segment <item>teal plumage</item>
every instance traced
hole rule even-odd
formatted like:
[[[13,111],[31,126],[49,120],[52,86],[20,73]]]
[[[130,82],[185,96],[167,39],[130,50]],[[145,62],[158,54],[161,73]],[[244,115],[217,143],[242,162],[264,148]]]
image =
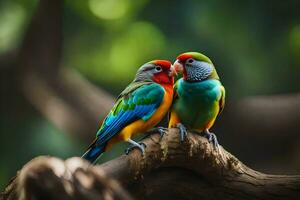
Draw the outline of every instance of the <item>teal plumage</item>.
[[[178,72],[183,72],[183,77],[176,82],[174,89],[175,96],[173,102],[169,124],[169,127],[179,127],[182,141],[187,133],[186,128],[203,132],[206,134],[210,141],[217,145],[217,140],[215,135],[209,132],[209,130],[213,125],[219,113],[223,110],[225,102],[225,90],[220,81],[215,68],[210,59],[202,54],[195,52],[188,52],[178,56],[174,65]]]
[[[219,102],[223,94],[222,90],[222,86],[219,80],[204,80],[206,81],[192,83],[185,81],[182,78],[177,81],[176,85],[176,89],[175,89],[178,94],[178,99],[174,103],[173,107],[176,111],[180,117],[182,123],[189,128],[200,130],[203,130],[204,126],[209,123],[213,119],[215,119],[219,111]]]

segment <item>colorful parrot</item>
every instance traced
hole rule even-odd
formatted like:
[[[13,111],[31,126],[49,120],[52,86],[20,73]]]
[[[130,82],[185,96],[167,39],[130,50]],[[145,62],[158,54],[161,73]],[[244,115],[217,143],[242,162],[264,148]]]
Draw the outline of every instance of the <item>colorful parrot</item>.
[[[118,97],[115,104],[110,112],[106,117],[96,135],[96,137],[86,152],[82,157],[91,162],[94,163],[99,156],[105,151],[109,149],[116,143],[122,141],[128,141],[132,146],[126,150],[127,155],[132,148],[139,148],[144,155],[144,151],[145,145],[134,141],[130,138],[138,133],[142,133],[156,126],[162,119],[168,111],[172,103],[173,96],[174,72],[171,62],[164,60],[155,60],[142,65],[139,69],[133,81]],[[162,127],[157,130],[162,133],[165,131]]]
[[[179,79],[174,86],[174,98],[170,116],[169,127],[178,127],[180,131],[181,141],[183,141],[187,133],[187,128],[193,130],[204,132],[209,141],[213,143],[218,148],[218,143],[217,138],[213,132],[212,134],[209,130],[213,125],[217,117],[223,109],[225,104],[225,89],[222,85],[216,70],[211,60],[203,54],[196,52],[187,52],[178,56],[174,64],[175,71],[183,72],[183,78]]]

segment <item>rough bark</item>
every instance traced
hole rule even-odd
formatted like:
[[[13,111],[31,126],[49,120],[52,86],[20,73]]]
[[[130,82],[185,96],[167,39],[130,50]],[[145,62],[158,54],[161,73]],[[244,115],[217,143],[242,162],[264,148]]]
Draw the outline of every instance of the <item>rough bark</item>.
[[[90,164],[79,158],[73,158],[66,161],[65,162],[56,158],[46,156],[42,156],[34,159],[24,166],[22,170],[12,180],[10,184],[6,189],[4,193],[1,194],[1,199],[7,199],[11,200],[20,199],[62,199],[60,200],[77,199],[93,200],[100,199],[132,199],[128,193],[114,180],[108,178],[102,170],[98,168],[90,167]]]
[[[77,158],[72,158],[64,162],[60,161],[60,166],[69,166],[71,172],[76,172],[78,168],[90,169],[94,173],[101,173],[110,178],[119,181],[132,195],[138,199],[155,199],[159,198],[178,199],[276,199],[299,199],[300,195],[300,175],[275,175],[265,174],[254,170],[248,167],[220,146],[216,149],[203,137],[198,134],[189,132],[187,139],[181,143],[177,129],[170,129],[168,133],[161,140],[159,134],[154,134],[142,141],[147,145],[145,156],[141,156],[140,150],[134,150],[127,156],[124,155],[101,165],[87,167],[87,163]],[[15,180],[10,184],[2,195],[3,199],[9,199],[10,195],[15,195],[19,196],[25,194],[35,195],[40,192],[56,195],[53,191],[61,190],[62,185],[57,183],[65,182],[67,176],[69,181],[76,179],[76,173],[67,173],[63,170],[62,176],[52,172],[50,177],[48,171],[43,170],[44,174],[40,172],[40,167],[35,166],[43,165],[47,162],[47,158],[42,157],[32,161],[23,168]],[[100,189],[92,187],[86,189],[86,196],[90,193],[101,194]],[[82,187],[82,183],[74,181],[72,183],[73,192],[77,194],[78,186]],[[89,176],[87,171],[81,170],[82,175],[86,176],[87,180],[94,180],[94,176]],[[34,187],[30,191],[28,188],[44,182],[42,189]],[[27,186],[26,177],[36,177]],[[52,187],[46,187],[46,182],[58,182]],[[75,199],[79,196],[67,196],[71,199]],[[58,164],[54,165],[48,169],[54,169]],[[27,173],[30,165],[31,173]],[[54,197],[58,199],[59,195]]]

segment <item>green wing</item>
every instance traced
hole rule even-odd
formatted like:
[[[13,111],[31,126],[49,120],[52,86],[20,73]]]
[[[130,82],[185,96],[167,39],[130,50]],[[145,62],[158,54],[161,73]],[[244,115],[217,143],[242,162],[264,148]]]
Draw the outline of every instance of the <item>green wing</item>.
[[[163,100],[165,92],[162,86],[155,83],[139,84],[139,86],[135,85],[129,85],[130,88],[125,88],[126,93],[122,92],[119,98],[111,111],[107,116],[97,134],[97,144],[102,144],[108,141],[112,137],[117,134],[126,126],[134,121],[141,119],[147,121],[153,114],[160,105]]]
[[[225,90],[224,86],[221,85],[220,87],[221,91],[221,95],[219,101],[219,110],[218,115],[223,111],[225,104]]]

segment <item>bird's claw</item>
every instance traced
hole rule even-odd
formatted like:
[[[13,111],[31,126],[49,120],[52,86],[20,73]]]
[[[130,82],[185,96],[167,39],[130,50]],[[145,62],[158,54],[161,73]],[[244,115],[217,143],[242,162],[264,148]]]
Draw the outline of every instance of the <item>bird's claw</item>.
[[[166,133],[167,135],[168,129],[169,128],[161,127],[156,127],[151,129],[146,132],[146,136],[141,139],[142,140],[146,138],[149,134],[154,134],[158,132],[159,133],[161,137],[160,140]]]
[[[125,149],[125,154],[128,155],[132,150],[136,148],[140,150],[143,156],[145,153],[146,144],[142,143],[144,142],[138,142],[140,143],[132,144],[131,145],[131,146]]]
[[[181,142],[183,142],[186,137],[187,137],[187,128],[181,123],[180,123],[175,126],[179,129],[180,137]]]
[[[162,127],[157,127],[157,131],[160,133],[160,137],[163,138],[164,135],[167,134],[168,130],[168,128]]]
[[[217,148],[218,148],[219,143],[218,142],[217,137],[214,133],[210,132],[207,130],[205,132],[205,136],[208,140],[209,142],[213,143],[214,147]]]

